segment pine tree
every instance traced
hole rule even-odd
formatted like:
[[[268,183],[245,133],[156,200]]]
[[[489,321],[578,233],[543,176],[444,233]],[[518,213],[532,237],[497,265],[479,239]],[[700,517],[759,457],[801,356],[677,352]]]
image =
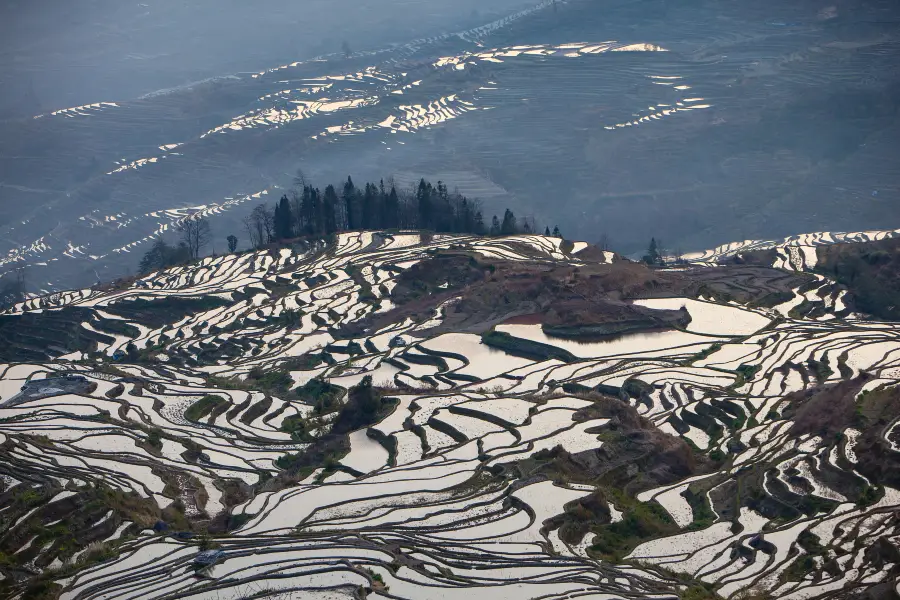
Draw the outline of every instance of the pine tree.
[[[485,235],[485,226],[482,213],[480,210],[475,213],[472,233],[479,235]]]
[[[459,215],[457,219],[458,224],[457,231],[467,233],[472,233],[474,229],[473,215],[472,215],[468,201],[464,196],[459,204]]]
[[[379,183],[378,194],[378,220],[381,228],[386,228],[390,227],[388,213],[388,198],[383,179],[381,179]]]
[[[287,196],[283,195],[276,206],[274,218],[275,232],[276,239],[283,240],[293,237],[292,232],[292,226],[293,218],[291,212],[290,202]]]
[[[338,230],[336,212],[339,201],[334,186],[328,185],[325,190],[323,201],[324,227],[324,233],[329,234],[333,234]]]
[[[356,190],[351,178],[348,176],[347,181],[344,185],[342,199],[345,205],[346,229],[351,230],[356,230],[359,226],[359,221],[357,212],[356,201],[357,197]]]
[[[432,185],[421,178],[416,194],[419,222],[419,229],[432,229],[434,226],[433,218],[432,195],[433,190]]]
[[[313,235],[322,235],[325,231],[325,223],[323,207],[319,190],[310,186],[310,203],[312,214],[312,225],[311,230]]]
[[[545,231],[544,235],[548,237],[551,236],[551,232],[549,228],[549,226],[548,225],[545,229]]]
[[[377,219],[377,188],[374,184],[366,183],[365,191],[362,202],[362,208],[361,229],[368,230],[377,228],[376,217]]]
[[[384,226],[388,228],[396,228],[400,227],[400,204],[398,195],[395,187],[393,185],[385,203],[385,215]]]
[[[506,209],[500,229],[500,235],[513,235],[519,232],[516,218],[510,209]]]
[[[642,258],[643,262],[649,265],[659,265],[663,261],[659,251],[658,244],[655,238],[651,238],[647,253]]]
[[[499,219],[495,214],[492,219],[492,223],[489,234],[491,236],[496,236],[500,235],[501,228]]]
[[[558,226],[555,226],[552,235],[555,237],[562,237]]]
[[[236,251],[238,243],[238,239],[235,235],[230,235],[225,239],[227,239],[228,247],[230,253],[234,253]]]

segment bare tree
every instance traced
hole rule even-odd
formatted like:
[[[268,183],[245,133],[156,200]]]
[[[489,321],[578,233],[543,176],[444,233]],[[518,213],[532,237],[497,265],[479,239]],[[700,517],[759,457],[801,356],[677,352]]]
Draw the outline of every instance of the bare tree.
[[[257,205],[250,214],[243,221],[249,237],[252,247],[261,248],[267,244],[272,242],[274,237],[274,216],[271,210],[267,209],[264,205]]]
[[[606,232],[602,233],[599,241],[597,245],[600,250],[605,251],[610,251],[611,247],[610,238]]]
[[[301,191],[307,184],[308,186],[309,181],[302,168],[298,168],[293,179],[294,187],[299,188]]]
[[[267,209],[263,206],[260,206],[262,209],[261,213],[263,218],[263,224],[266,236],[266,243],[270,243],[274,242],[276,237],[275,232],[274,211]]]
[[[178,230],[181,234],[181,241],[187,246],[191,259],[199,258],[201,249],[209,243],[211,236],[211,229],[207,220],[202,217],[195,218],[189,217],[179,225]]]
[[[26,287],[26,273],[24,267],[20,267],[7,273],[0,277],[0,306],[5,305],[11,305],[25,300],[27,296]]]

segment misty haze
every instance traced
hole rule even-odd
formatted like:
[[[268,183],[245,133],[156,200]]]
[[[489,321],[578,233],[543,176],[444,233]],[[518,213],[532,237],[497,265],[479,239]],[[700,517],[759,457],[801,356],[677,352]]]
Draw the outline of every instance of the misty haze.
[[[350,1],[281,2],[6,2],[3,8],[0,241],[5,269],[22,263],[44,267],[32,270],[32,288],[52,290],[127,275],[161,229],[198,208],[207,211],[217,241],[207,251],[224,249],[226,235],[241,232],[240,221],[260,200],[277,198],[291,187],[297,168],[319,187],[353,177],[365,181],[390,178],[404,187],[424,176],[482,201],[489,216],[505,209],[593,243],[606,234],[618,252],[641,252],[652,235],[683,253],[742,239],[766,239],[813,231],[864,230],[893,225],[898,216],[898,6],[891,1],[793,2],[570,1],[535,4],[514,1],[366,3]]]

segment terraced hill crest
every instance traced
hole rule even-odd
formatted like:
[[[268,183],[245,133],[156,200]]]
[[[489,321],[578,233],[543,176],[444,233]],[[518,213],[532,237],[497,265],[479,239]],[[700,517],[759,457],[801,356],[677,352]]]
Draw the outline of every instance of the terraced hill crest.
[[[888,598],[897,593],[900,483],[900,327],[860,312],[853,285],[830,278],[813,258],[830,256],[829,244],[854,240],[823,233],[767,245],[753,242],[700,254],[677,265],[654,269],[584,243],[533,235],[493,238],[408,232],[340,233],[335,241],[207,258],[116,285],[32,298],[0,314],[0,569],[2,598],[317,598],[432,599],[457,598]]]

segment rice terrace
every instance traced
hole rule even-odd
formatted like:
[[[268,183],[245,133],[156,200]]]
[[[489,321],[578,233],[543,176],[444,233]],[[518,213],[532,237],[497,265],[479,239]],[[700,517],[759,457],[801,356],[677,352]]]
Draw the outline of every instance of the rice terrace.
[[[779,241],[734,243],[653,268],[583,242],[542,235],[495,237],[394,231],[345,232],[322,241],[208,257],[115,284],[30,298],[0,315],[0,475],[0,589],[4,598],[381,599],[894,598],[900,569],[900,325],[873,314],[872,294],[891,285],[866,286],[898,260],[900,231],[803,235]]]

